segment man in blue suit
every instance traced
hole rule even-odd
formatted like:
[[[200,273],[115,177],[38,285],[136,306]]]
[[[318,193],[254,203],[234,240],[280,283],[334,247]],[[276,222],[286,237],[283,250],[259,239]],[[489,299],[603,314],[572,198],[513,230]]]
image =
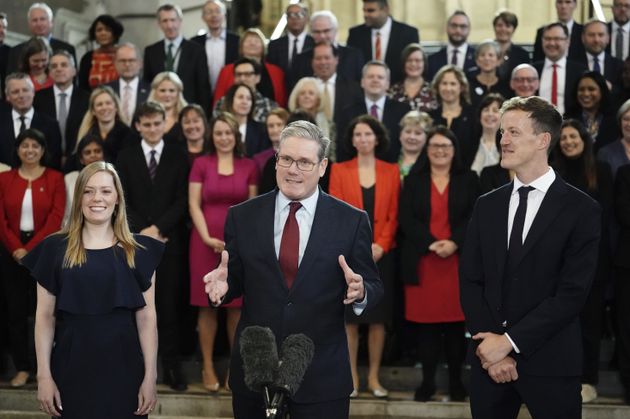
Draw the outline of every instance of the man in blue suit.
[[[432,79],[442,66],[452,63],[466,72],[470,69],[475,66],[475,49],[467,43],[467,39],[470,33],[470,21],[465,11],[457,10],[448,18],[446,26],[446,32],[448,37],[448,41],[447,45],[429,57],[428,61],[428,65],[425,71],[428,79]]]
[[[278,189],[229,209],[225,227],[226,246],[219,267],[205,276],[206,291],[212,304],[224,303],[243,295],[243,305],[230,367],[230,386],[232,390],[235,418],[265,418],[262,394],[251,391],[245,386],[239,338],[244,328],[254,325],[270,327],[279,343],[290,334],[303,333],[313,340],[315,347],[313,360],[300,387],[289,403],[289,412],[292,419],[319,417],[347,418],[349,413],[349,395],[353,391],[344,321],[344,305],[351,304],[358,315],[378,303],[384,291],[371,254],[372,234],[366,214],[326,194],[319,189],[318,182],[325,172],[328,161],[325,156],[330,142],[316,125],[299,120],[287,126],[281,135],[276,166]]]

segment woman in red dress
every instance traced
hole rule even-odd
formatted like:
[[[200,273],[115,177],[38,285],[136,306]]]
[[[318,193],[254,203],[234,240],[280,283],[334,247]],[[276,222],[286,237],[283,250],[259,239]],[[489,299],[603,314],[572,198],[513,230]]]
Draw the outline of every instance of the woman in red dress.
[[[423,384],[415,390],[415,401],[429,401],[436,390],[435,376],[443,341],[449,370],[449,392],[452,401],[463,401],[467,394],[461,379],[461,370],[466,350],[464,315],[460,306],[458,275],[459,250],[463,244],[466,229],[479,189],[477,176],[473,171],[463,169],[459,155],[458,142],[454,134],[444,126],[438,126],[429,133],[427,144],[415,165],[405,180],[401,195],[399,214],[402,281],[405,285],[405,318],[414,324],[417,331],[420,358],[423,365]]]
[[[257,195],[258,169],[254,161],[243,157],[243,145],[237,122],[233,116],[227,113],[222,113],[211,121],[210,126],[211,139],[208,154],[195,158],[189,177],[189,208],[194,227],[191,235],[189,256],[190,260],[191,286],[190,304],[199,307],[198,322],[198,332],[203,361],[203,385],[209,392],[218,392],[219,382],[213,364],[213,353],[214,341],[217,329],[217,309],[209,307],[207,295],[204,290],[203,276],[216,267],[225,244],[223,240],[223,229],[229,207],[244,201]],[[241,299],[222,306],[227,308],[227,328],[229,341],[232,346],[236,329],[240,316]]]

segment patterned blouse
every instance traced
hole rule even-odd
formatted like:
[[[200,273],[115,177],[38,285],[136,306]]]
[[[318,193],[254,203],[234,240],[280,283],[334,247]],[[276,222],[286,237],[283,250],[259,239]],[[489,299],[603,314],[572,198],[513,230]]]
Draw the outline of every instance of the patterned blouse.
[[[391,86],[387,94],[390,99],[404,103],[408,103],[412,110],[415,110],[427,112],[434,110],[438,108],[438,102],[434,97],[429,83],[425,81],[418,93],[415,97],[410,98],[405,95],[404,84],[404,80]]]

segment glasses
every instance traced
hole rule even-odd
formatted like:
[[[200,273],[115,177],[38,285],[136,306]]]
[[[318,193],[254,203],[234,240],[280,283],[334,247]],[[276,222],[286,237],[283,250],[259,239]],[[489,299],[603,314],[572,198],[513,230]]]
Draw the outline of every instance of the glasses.
[[[290,168],[294,162],[299,170],[308,172],[313,170],[318,163],[313,162],[305,159],[296,160],[288,156],[284,155],[276,155],[276,159],[278,166],[286,168]]]
[[[567,40],[567,37],[542,37],[543,41],[548,42],[562,42]]]
[[[429,145],[428,143],[428,148],[435,150],[449,150],[453,148],[453,145],[451,144],[436,144],[430,143]]]
[[[237,77],[251,77],[255,75],[255,73],[254,71],[250,71],[248,72],[235,72],[234,75],[235,79]]]
[[[330,28],[326,28],[328,29],[315,30],[311,30],[312,34],[318,35],[321,34],[325,34],[329,33],[334,29]]]
[[[449,28],[456,29],[465,29],[469,28],[469,25],[467,24],[463,24],[449,23],[448,26]]]
[[[302,12],[290,12],[286,14],[288,18],[293,18],[297,19],[305,17],[305,14]]]
[[[525,82],[529,83],[533,83],[537,81],[539,79],[535,77],[516,77],[512,79],[512,80],[517,83],[523,83]]]

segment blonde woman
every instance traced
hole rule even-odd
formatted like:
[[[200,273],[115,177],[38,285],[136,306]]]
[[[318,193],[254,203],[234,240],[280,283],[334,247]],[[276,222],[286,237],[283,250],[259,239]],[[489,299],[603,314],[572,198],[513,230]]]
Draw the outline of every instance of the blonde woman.
[[[183,95],[184,86],[179,76],[173,72],[166,71],[160,73],[155,76],[151,84],[151,90],[147,100],[156,102],[162,105],[166,112],[165,141],[176,141],[180,138],[181,132],[181,126],[179,122],[179,115],[183,108],[187,106],[188,104]]]
[[[288,107],[290,112],[303,111],[311,115],[316,124],[333,143],[335,140],[332,130],[332,120],[328,120],[324,113],[323,103],[316,79],[312,77],[304,77],[297,82],[289,97]]]
[[[134,135],[131,129],[123,122],[124,120],[119,99],[110,86],[99,86],[92,91],[89,102],[89,107],[80,125],[77,137],[79,140],[89,134],[95,135],[101,138],[105,144],[105,161],[115,161],[118,152],[133,140]]]
[[[69,223],[61,232],[48,237],[21,260],[37,281],[37,305],[35,331],[38,379],[38,398],[40,409],[49,416],[61,416],[65,419],[146,418],[156,405],[156,382],[157,332],[154,299],[154,272],[163,252],[163,243],[148,237],[131,234],[127,222],[124,196],[120,180],[113,166],[105,162],[94,162],[83,169],[77,180]]]
[[[411,168],[416,162],[426,143],[426,133],[432,128],[433,122],[432,118],[427,113],[417,110],[413,110],[404,115],[399,124],[400,128],[400,133],[401,153],[398,162],[401,180],[408,175]]]

